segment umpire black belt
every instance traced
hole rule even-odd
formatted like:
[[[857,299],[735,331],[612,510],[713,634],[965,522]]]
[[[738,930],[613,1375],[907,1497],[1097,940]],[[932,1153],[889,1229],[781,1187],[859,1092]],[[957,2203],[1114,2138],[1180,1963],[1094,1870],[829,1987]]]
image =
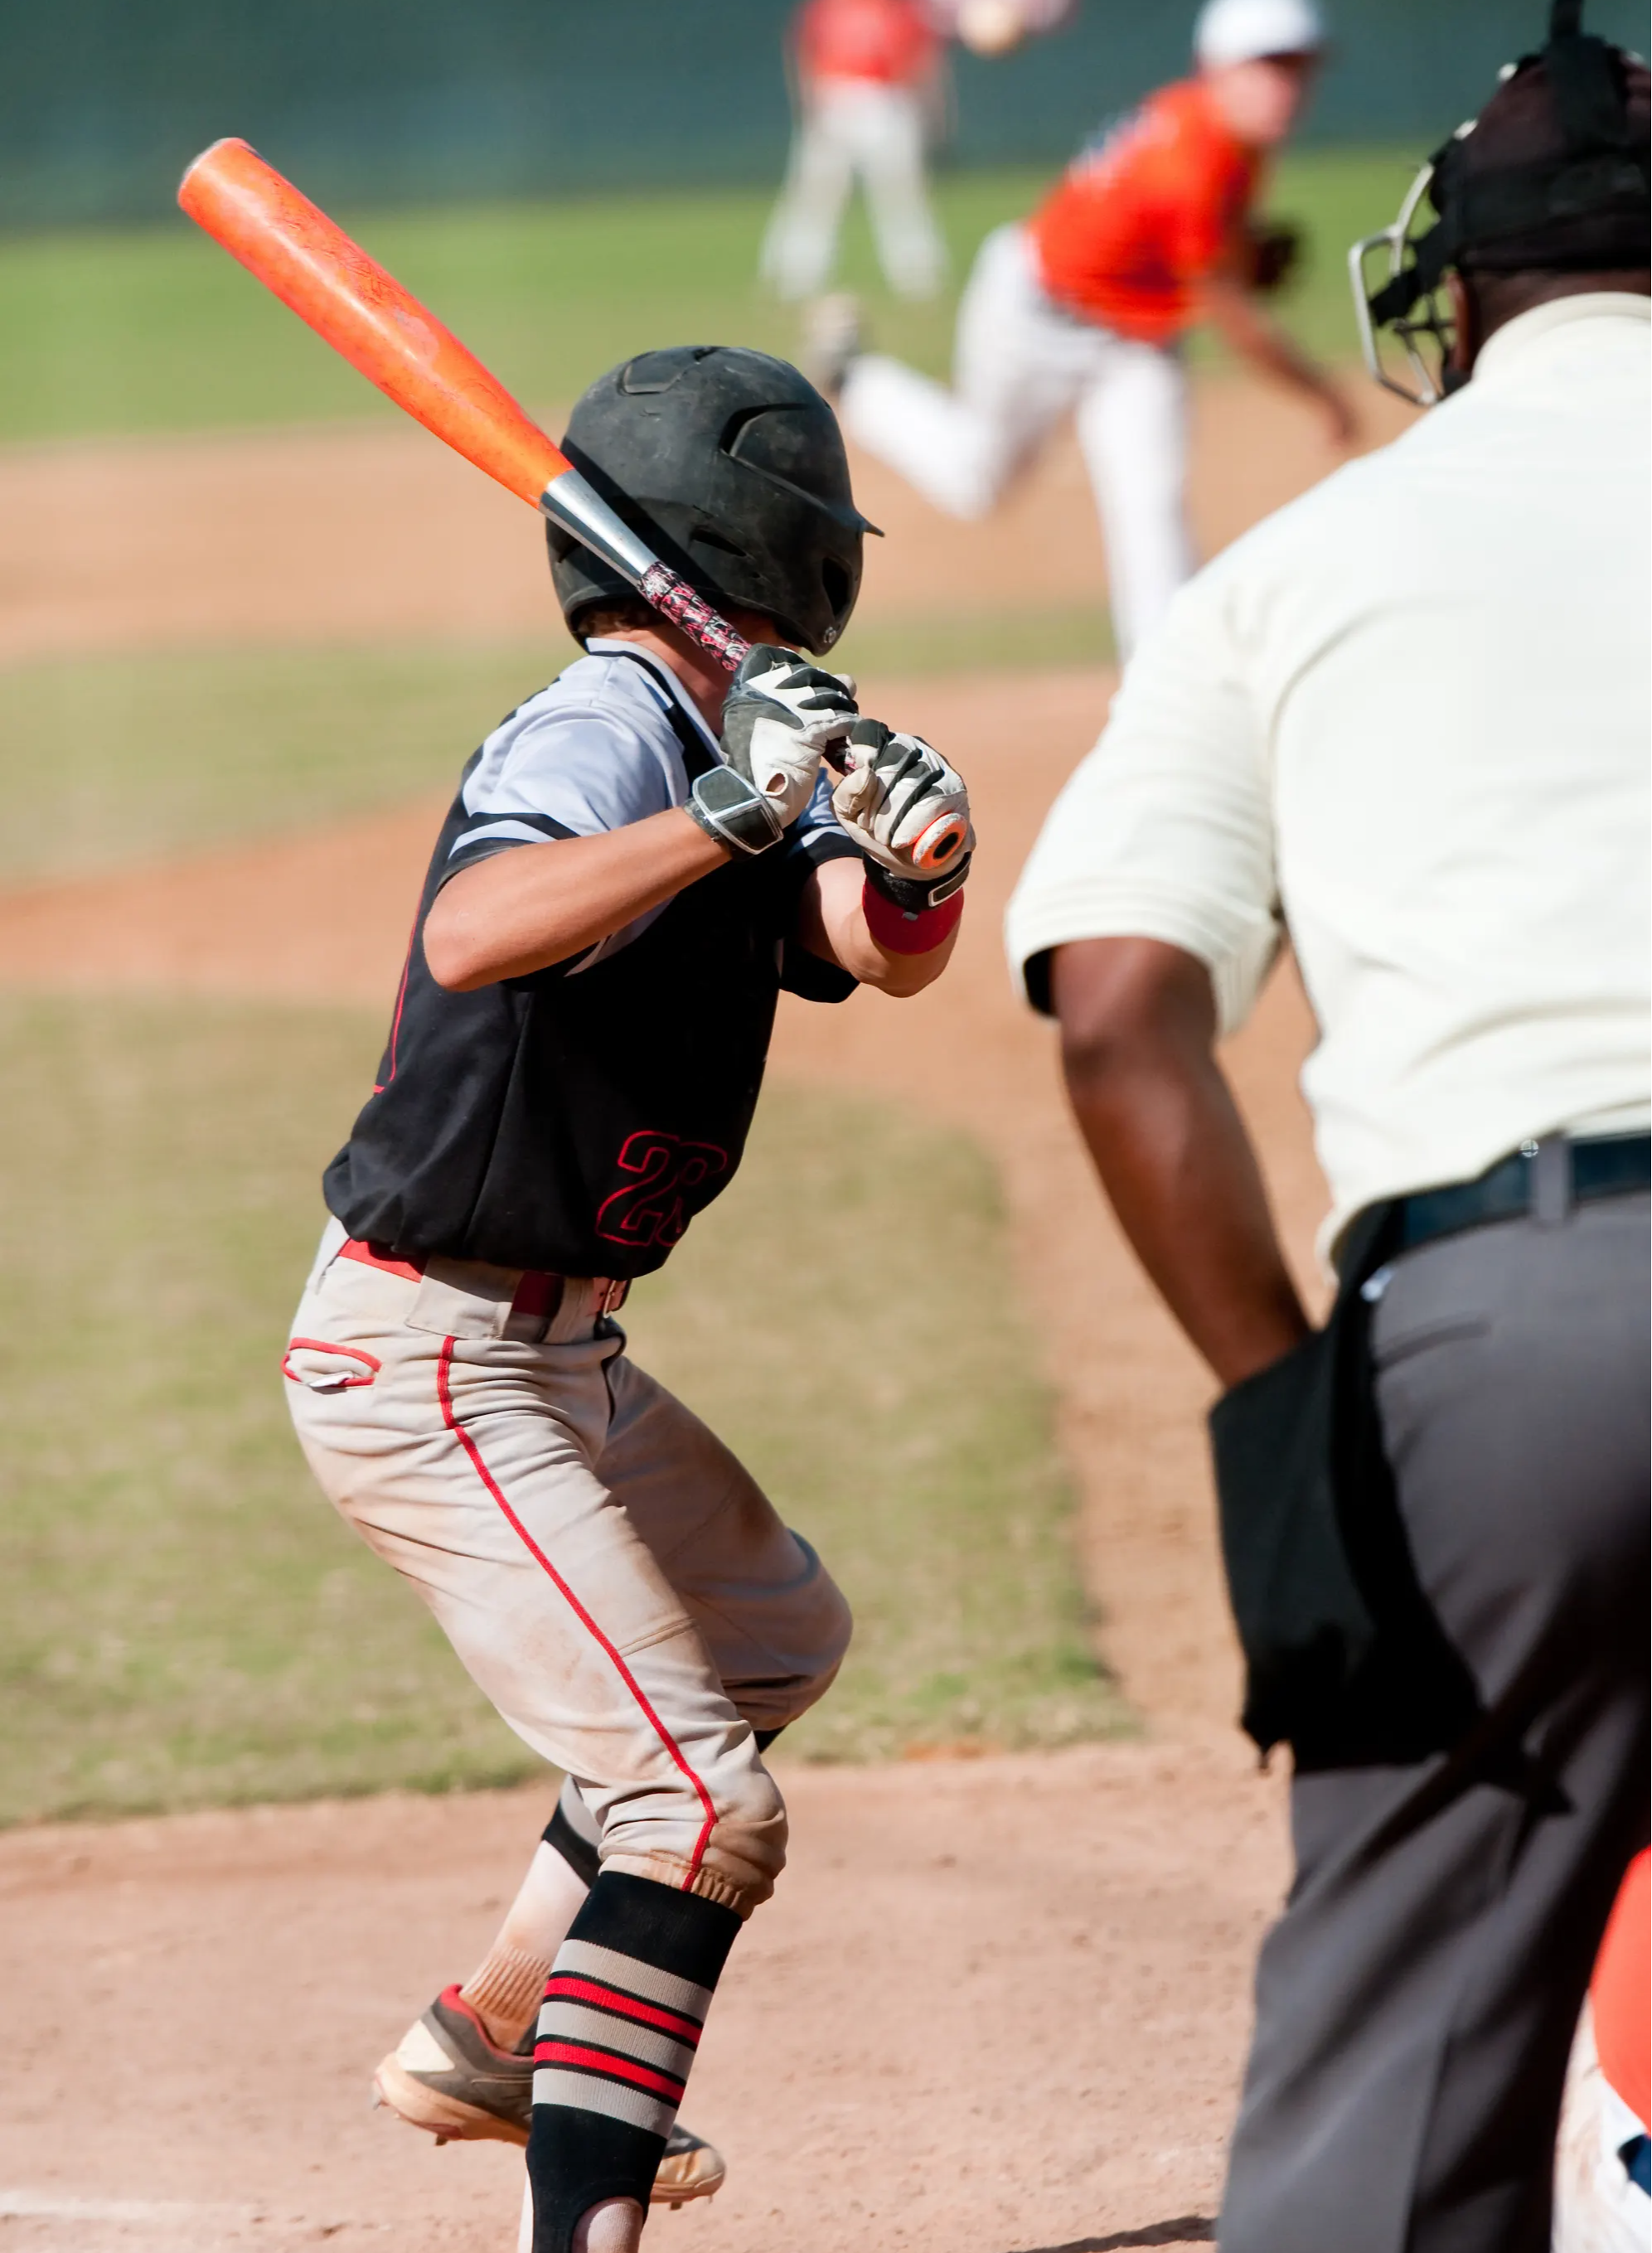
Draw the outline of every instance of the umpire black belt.
[[[1531,1140],[1472,1181],[1418,1191],[1398,1200],[1398,1235],[1395,1251],[1412,1250],[1439,1238],[1530,1213],[1534,1209],[1534,1182],[1540,1145]],[[1563,1150],[1569,1163],[1571,1203],[1581,1203],[1648,1190],[1652,1185],[1652,1134],[1639,1133],[1565,1140]]]

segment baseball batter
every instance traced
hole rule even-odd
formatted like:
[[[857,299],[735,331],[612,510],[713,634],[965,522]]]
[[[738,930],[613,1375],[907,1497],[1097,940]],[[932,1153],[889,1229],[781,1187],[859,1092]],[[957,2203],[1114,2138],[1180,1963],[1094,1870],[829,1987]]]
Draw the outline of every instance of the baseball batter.
[[[659,620],[608,566],[551,528],[555,590],[584,655],[498,725],[469,763],[434,851],[377,1085],[324,1180],[329,1220],[283,1366],[298,1434],[321,1485],[366,1541],[415,1586],[501,1716],[569,1782],[510,1917],[477,1975],[440,1998],[380,2075],[384,2096],[436,2132],[526,2140],[533,2253],[631,2253],[651,2194],[677,2200],[716,2187],[721,2162],[676,2127],[676,2111],[725,1956],[784,1864],[786,1813],[762,1749],[829,1686],[849,1638],[848,1610],[820,1561],[715,1436],[629,1358],[617,1317],[631,1279],[654,1271],[736,1172],[756,1105],[778,992],[837,1002],[861,983],[909,996],[940,975],[952,948],[970,853],[965,786],[933,750],[858,715],[850,686],[794,654],[833,645],[855,604],[864,533],[832,409],[792,367],[747,350],[691,347],[646,352],[600,379],[573,412],[565,452],[754,644],[735,680]],[[952,847],[920,871],[912,844],[951,819]]]
[[[1106,541],[1116,639],[1126,653],[1157,619],[1194,565],[1184,504],[1187,463],[1187,383],[1181,343],[1195,321],[1209,318],[1238,352],[1314,402],[1338,446],[1352,438],[1353,415],[1335,386],[1258,305],[1258,289],[1276,286],[1290,265],[1289,235],[1258,230],[1250,220],[1268,153],[1286,138],[1310,89],[1325,38],[1312,0],[1208,0],[1195,27],[1196,75],[1158,92],[1089,146],[1031,220],[997,229],[982,245],[959,306],[951,391],[887,357],[861,352],[856,325],[840,303],[823,306],[813,333],[812,372],[838,399],[845,431],[944,510],[964,520],[985,516],[1065,415],[1074,412]]]

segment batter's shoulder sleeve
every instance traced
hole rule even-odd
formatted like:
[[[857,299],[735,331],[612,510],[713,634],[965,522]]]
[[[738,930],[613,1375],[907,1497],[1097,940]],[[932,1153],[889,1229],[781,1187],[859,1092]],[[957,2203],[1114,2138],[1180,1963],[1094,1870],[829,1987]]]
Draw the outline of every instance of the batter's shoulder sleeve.
[[[1005,936],[1014,975],[1031,1005],[1049,1013],[1049,954],[1060,945],[1098,937],[1144,937],[1177,946],[1203,960],[1210,973],[1223,1033],[1233,1032],[1246,1019],[1281,941],[1265,736],[1230,616],[1230,593],[1218,566],[1186,586],[1132,663],[1098,744],[1074,772],[1052,807],[1009,903]]]
[[[516,845],[603,833],[668,809],[678,799],[671,763],[652,729],[638,724],[623,703],[602,695],[574,700],[553,687],[512,714],[485,741],[462,787],[465,819],[451,843],[447,875]]]

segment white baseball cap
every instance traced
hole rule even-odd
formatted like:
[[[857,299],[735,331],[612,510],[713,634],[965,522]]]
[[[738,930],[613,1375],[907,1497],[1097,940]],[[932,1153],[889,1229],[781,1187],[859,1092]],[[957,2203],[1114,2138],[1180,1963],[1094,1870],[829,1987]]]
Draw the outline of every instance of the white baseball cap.
[[[1328,44],[1325,25],[1312,0],[1207,0],[1196,21],[1194,40],[1195,57],[1202,67],[1217,68],[1276,55],[1316,52]]]

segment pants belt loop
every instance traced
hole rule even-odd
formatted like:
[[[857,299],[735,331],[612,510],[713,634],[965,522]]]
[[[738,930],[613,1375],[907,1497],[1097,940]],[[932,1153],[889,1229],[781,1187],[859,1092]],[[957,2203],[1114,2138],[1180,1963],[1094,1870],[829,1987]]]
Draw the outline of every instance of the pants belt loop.
[[[1553,1134],[1544,1137],[1533,1146],[1523,1146],[1523,1154],[1528,1154],[1530,1169],[1530,1210],[1537,1225],[1550,1228],[1565,1223],[1572,1207],[1572,1146],[1564,1135]]]

